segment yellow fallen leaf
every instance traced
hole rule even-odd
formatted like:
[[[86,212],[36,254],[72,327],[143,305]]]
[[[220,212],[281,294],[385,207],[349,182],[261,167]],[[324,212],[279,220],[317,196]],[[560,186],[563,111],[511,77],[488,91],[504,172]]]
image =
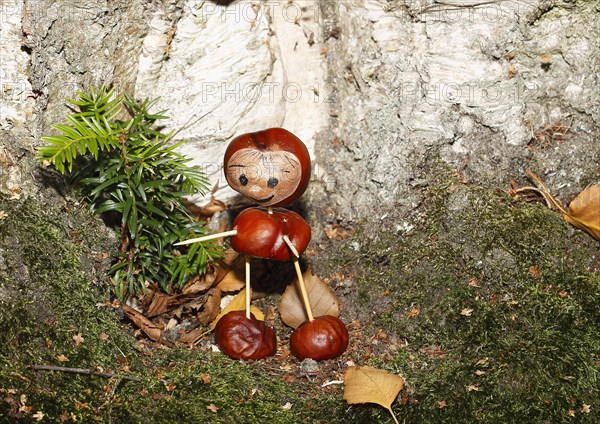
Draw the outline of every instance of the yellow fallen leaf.
[[[470,385],[466,387],[466,390],[470,392],[473,391],[478,391],[480,390],[478,386],[472,385]]]
[[[600,240],[600,185],[593,185],[581,192],[569,205],[569,212],[563,214],[563,218],[569,223],[580,229],[585,231],[597,240]]]
[[[314,317],[326,315],[331,315],[337,317],[340,315],[338,298],[328,284],[323,281],[309,270],[303,274],[303,277]],[[293,328],[296,328],[309,319],[308,318],[301,296],[297,280],[293,284],[289,285],[282,296],[279,305],[279,309],[282,321],[286,324]]]
[[[402,376],[390,373],[386,371],[366,366],[365,367],[353,366],[348,369],[345,375],[344,382],[345,386],[344,391],[344,398],[348,404],[367,403],[374,403],[382,406],[388,410],[397,424],[398,422],[391,408],[391,406],[404,384],[404,379]]]
[[[241,310],[245,310],[246,305],[245,300],[245,296],[246,290],[244,289],[237,294],[232,300],[220,313],[210,325],[213,330],[220,318],[229,312]],[[250,309],[252,314],[253,314],[257,320],[264,321],[264,315],[262,311],[256,307],[252,305]]]

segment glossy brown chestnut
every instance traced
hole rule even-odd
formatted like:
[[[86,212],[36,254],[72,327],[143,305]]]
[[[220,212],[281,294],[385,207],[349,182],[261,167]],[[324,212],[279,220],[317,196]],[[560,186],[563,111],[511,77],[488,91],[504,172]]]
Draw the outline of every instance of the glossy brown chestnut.
[[[290,132],[282,128],[271,128],[266,130],[239,135],[227,147],[224,157],[224,171],[228,184],[235,190],[263,206],[280,206],[292,202],[303,194],[308,185],[311,171],[310,157],[307,149],[303,142]]]
[[[250,360],[251,359],[261,359],[275,354],[277,342],[273,329],[265,325],[263,321],[258,321],[252,313],[250,320],[246,316],[245,311],[232,311],[223,316],[217,323],[215,327],[215,336],[216,342],[221,351],[230,357],[236,359]]]
[[[247,255],[281,261],[286,261],[294,258],[282,236],[287,235],[293,245],[300,255],[306,249],[311,237],[311,228],[299,215],[294,212],[283,209],[273,209],[272,213],[260,208],[250,208],[241,212],[234,221],[233,228],[237,230],[237,234],[231,237],[230,241],[232,249]]]
[[[339,318],[328,315],[317,317],[312,321],[306,321],[293,332],[290,339],[290,346],[292,354],[300,359],[310,358],[316,360],[323,360],[335,357],[343,353],[346,349],[348,345],[349,339],[348,331],[344,324]]]

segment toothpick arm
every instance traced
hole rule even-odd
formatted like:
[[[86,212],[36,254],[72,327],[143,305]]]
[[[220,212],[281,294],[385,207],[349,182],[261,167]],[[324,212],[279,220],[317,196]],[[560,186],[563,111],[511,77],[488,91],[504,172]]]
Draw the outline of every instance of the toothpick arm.
[[[211,234],[204,236],[187,240],[180,242],[174,244],[174,246],[188,245],[193,243],[206,241],[223,237],[233,236],[237,234],[237,229],[231,230],[219,233]]]

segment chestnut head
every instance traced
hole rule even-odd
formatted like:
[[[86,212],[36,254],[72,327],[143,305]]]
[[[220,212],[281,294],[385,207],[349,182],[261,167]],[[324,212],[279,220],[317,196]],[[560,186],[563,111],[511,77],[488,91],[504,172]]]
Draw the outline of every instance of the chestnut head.
[[[282,128],[271,128],[266,130],[241,135],[232,140],[226,150],[224,157],[224,172],[229,185],[238,192],[263,206],[280,206],[290,203],[302,195],[308,186],[311,170],[310,157],[307,149],[303,142],[290,132]]]

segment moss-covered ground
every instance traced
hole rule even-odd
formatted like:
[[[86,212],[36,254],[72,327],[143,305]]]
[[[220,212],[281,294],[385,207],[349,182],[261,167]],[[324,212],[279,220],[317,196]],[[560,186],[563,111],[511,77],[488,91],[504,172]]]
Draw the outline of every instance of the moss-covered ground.
[[[359,309],[370,311],[370,332],[391,335],[396,343],[366,359],[365,363],[401,373],[408,383],[396,415],[404,422],[482,423],[523,423],[600,422],[600,339],[598,332],[600,321],[600,247],[597,241],[565,224],[560,215],[541,205],[524,204],[499,191],[469,187],[448,176],[431,183],[418,213],[408,218],[388,215],[375,232],[373,225],[359,230],[338,254],[337,262],[357,283]]]
[[[169,423],[173,422],[250,423],[334,423],[393,422],[387,410],[371,405],[347,406],[341,385],[320,386],[342,375],[349,362],[374,366],[402,374],[407,382],[393,408],[401,423],[527,423],[600,422],[600,336],[600,282],[598,242],[565,224],[560,216],[542,206],[523,203],[495,190],[470,187],[443,173],[429,181],[422,204],[412,214],[401,216],[390,210],[376,227],[371,222],[355,226],[351,235],[333,243],[319,255],[317,270],[337,291],[343,303],[342,318],[350,325],[351,343],[347,353],[321,367],[320,374],[306,378],[297,376],[298,360],[278,358],[248,364],[232,360],[205,347],[168,349],[139,341],[109,301],[106,278],[102,272],[116,241],[79,207],[52,206],[39,200],[0,199],[0,296],[0,422],[57,422]],[[35,370],[28,367],[41,364],[115,372],[114,378]],[[124,381],[123,376],[137,377],[141,381]],[[284,340],[287,334],[279,328],[279,337]]]

